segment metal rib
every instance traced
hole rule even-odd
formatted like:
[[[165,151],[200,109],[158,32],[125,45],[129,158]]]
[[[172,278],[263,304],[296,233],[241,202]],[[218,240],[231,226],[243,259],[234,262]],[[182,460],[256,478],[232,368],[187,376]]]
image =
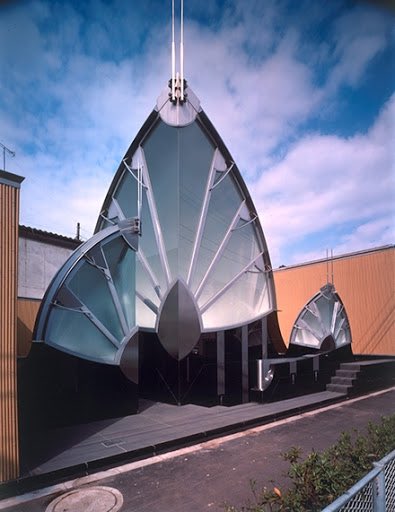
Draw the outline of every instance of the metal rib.
[[[142,249],[140,247],[137,253],[137,256],[148,276],[153,286],[155,291],[159,298],[160,300],[161,298],[161,294],[159,282],[147,260],[145,255]]]
[[[228,290],[244,273],[248,271],[251,266],[255,264],[255,262],[263,255],[263,251],[251,261],[235,276],[220,290],[199,309],[202,314]]]
[[[200,295],[209,275],[216,264],[220,258],[225,248],[234,228],[239,220],[241,212],[245,204],[244,200],[240,205],[235,214],[227,230],[221,243],[208,268],[197,289],[195,295],[196,301]]]
[[[143,164],[143,180],[146,186],[146,194],[156,240],[160,259],[166,280],[167,285],[168,287],[172,280],[165,247],[164,241],[155,200],[153,193],[149,174],[144,151],[142,147],[140,147]]]
[[[204,227],[207,216],[209,201],[210,200],[212,187],[215,175],[215,162],[217,157],[218,151],[217,147],[214,152],[206,185],[205,193],[204,196],[200,215],[197,229],[190,264],[187,279],[187,285],[190,286],[195,270]]]
[[[136,296],[152,311],[157,315],[158,313],[158,307],[149,299],[144,296],[139,292],[136,289]]]

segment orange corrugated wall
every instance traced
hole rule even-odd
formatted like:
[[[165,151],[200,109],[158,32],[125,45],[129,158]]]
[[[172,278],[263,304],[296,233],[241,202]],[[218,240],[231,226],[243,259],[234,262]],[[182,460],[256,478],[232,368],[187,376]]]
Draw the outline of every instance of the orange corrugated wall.
[[[17,269],[19,198],[19,189],[11,186],[0,183],[0,481],[6,481],[17,477],[19,469],[18,434],[16,359],[17,361],[16,328]]]
[[[18,357],[27,357],[30,351],[32,340],[34,325],[41,302],[39,299],[32,299],[18,298],[17,303],[17,353]]]
[[[334,283],[346,309],[350,323],[353,342],[352,346],[354,354],[381,355],[395,355],[395,247],[386,247],[377,250],[333,259]],[[293,325],[301,309],[319,290],[327,281],[327,263],[324,261],[287,268],[274,270],[274,275],[276,290],[279,321],[282,334],[287,345]]]

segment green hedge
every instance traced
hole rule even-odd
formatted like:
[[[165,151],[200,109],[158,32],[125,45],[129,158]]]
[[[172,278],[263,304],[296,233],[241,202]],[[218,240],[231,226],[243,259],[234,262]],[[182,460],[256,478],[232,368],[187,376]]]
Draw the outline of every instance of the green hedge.
[[[341,495],[373,468],[373,462],[380,460],[388,453],[395,449],[395,415],[383,417],[379,424],[369,423],[367,433],[363,435],[354,430],[350,433],[345,432],[341,434],[337,443],[321,453],[313,451],[302,461],[300,448],[294,447],[282,456],[290,463],[287,473],[292,482],[289,488],[283,491],[278,486],[271,489],[264,488],[258,491],[255,482],[251,483],[254,497],[253,502],[239,509],[229,505],[225,506],[226,512],[311,512],[320,511]]]

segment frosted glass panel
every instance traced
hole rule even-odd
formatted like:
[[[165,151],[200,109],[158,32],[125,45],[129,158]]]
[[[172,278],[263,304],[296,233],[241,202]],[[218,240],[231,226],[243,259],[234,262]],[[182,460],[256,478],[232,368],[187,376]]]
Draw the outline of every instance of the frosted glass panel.
[[[117,313],[108,287],[106,278],[102,272],[88,263],[84,261],[73,274],[71,278],[67,283],[68,288],[84,303],[101,323],[121,342],[123,334]]]
[[[205,312],[202,317],[204,328],[211,329],[225,327],[243,323],[248,319],[252,319],[262,315],[270,309],[270,300],[268,292],[267,277],[265,273],[246,272],[231,286],[227,292],[223,295],[209,308]]]
[[[115,192],[114,196],[118,202],[121,208],[123,213],[126,218],[133,217],[137,216],[137,181],[133,178],[128,170],[125,170],[122,178]]]
[[[234,277],[254,259],[261,253],[260,249],[258,245],[254,225],[251,223],[233,231],[231,236],[222,255],[210,274],[209,278],[206,282],[198,301],[199,306],[203,306],[207,300],[208,300],[225,286]],[[259,268],[263,269],[263,261],[260,261]],[[245,222],[240,220],[240,227]],[[257,270],[254,266],[251,270]]]
[[[155,313],[143,302],[138,298],[136,298],[136,308],[137,322],[139,327],[148,328],[154,328],[156,321],[157,317]]]
[[[135,252],[133,252],[122,238],[116,238],[103,246],[103,251],[115,286],[120,303],[129,327],[130,328],[134,327],[136,322],[135,313]]]
[[[324,324],[325,325],[330,326],[332,321],[332,317],[334,304],[333,300],[329,300],[327,299],[323,296],[321,296],[315,301],[320,313],[321,318]]]
[[[313,336],[309,331],[305,330],[298,330],[295,337],[295,343],[318,348],[320,344],[320,340]]]
[[[188,271],[198,224],[202,208],[205,190],[214,153],[214,148],[209,140],[197,123],[179,129],[180,173],[180,202],[179,263],[178,274],[186,280]]]
[[[177,276],[178,256],[179,211],[179,162],[178,129],[159,122],[143,145],[147,165],[162,231],[167,253],[168,261],[172,274]]]
[[[48,326],[47,330],[49,342],[61,347],[76,354],[100,360],[106,363],[113,363],[117,349],[111,343],[94,325],[86,316],[80,313],[64,310],[59,308],[53,307],[50,312]]]
[[[151,218],[146,194],[143,194],[143,201],[141,219],[141,229],[142,235],[139,241],[139,246],[143,252],[149,265],[156,276],[157,277],[162,294],[165,294],[167,288],[166,281],[159,255],[157,244]],[[146,291],[145,289],[140,292],[146,295]],[[138,278],[137,276],[137,283],[139,283]]]
[[[153,285],[140,261],[137,261],[136,266],[136,290],[144,297],[148,299],[159,308],[160,302],[159,298],[154,289]],[[156,316],[151,309],[138,298],[136,296],[136,323],[141,327],[152,328],[155,326]]]
[[[305,310],[302,315],[302,318],[307,324],[317,337],[317,338],[321,338],[324,334],[324,332],[322,324],[319,318],[318,318],[309,311]]]
[[[242,201],[242,198],[237,186],[229,173],[212,191],[211,195],[204,229],[197,263],[194,278],[192,282],[192,290],[196,290],[222,241]]]

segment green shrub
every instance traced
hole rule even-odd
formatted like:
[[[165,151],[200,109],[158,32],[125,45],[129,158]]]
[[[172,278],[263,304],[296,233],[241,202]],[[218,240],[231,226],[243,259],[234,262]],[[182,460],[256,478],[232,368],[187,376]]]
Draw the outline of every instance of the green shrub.
[[[244,506],[241,510],[231,506],[226,507],[227,512],[311,512],[320,511],[348,489],[364,475],[371,470],[373,462],[379,460],[388,453],[395,449],[395,415],[388,417],[383,417],[379,424],[369,423],[366,435],[361,435],[355,430],[350,433],[345,432],[341,434],[337,443],[321,453],[313,451],[302,461],[300,448],[294,447],[282,455],[290,464],[287,474],[291,481],[290,487],[283,492],[277,487],[270,489],[264,488],[259,492],[254,481],[251,485],[255,503]]]

